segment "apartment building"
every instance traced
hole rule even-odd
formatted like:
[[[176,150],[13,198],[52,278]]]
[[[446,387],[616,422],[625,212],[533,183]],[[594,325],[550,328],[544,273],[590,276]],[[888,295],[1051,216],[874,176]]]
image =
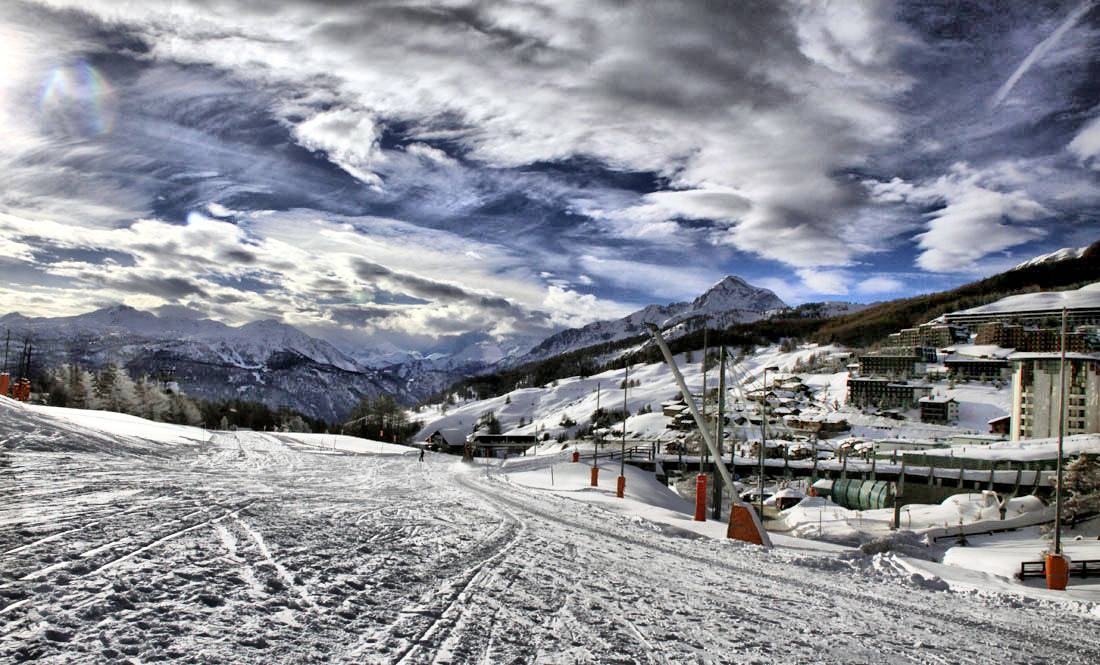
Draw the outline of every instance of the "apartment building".
[[[1058,435],[1059,407],[1062,395],[1059,384],[1059,353],[1015,353],[1008,357],[1013,364],[1013,397],[1010,430],[1012,440],[1054,437]],[[1100,432],[1100,354],[1066,353],[1066,374],[1065,435]]]

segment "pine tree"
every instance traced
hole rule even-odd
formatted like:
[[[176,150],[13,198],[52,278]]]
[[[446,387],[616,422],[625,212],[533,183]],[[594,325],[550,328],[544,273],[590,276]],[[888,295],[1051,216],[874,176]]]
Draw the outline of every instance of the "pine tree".
[[[134,382],[130,378],[127,372],[119,365],[113,365],[103,372],[100,379],[98,392],[107,409],[116,412],[138,415],[138,406],[139,402]]]
[[[163,421],[169,409],[169,400],[161,388],[159,382],[151,380],[146,376],[136,382],[135,387],[138,403],[138,415],[149,420]]]
[[[201,413],[192,400],[188,396],[181,393],[173,393],[168,396],[168,409],[166,413],[166,418],[168,422],[194,426],[198,426],[203,422]]]
[[[96,376],[90,370],[73,367],[76,387],[73,392],[74,398],[72,406],[76,408],[95,410],[103,408],[103,402],[99,396]]]
[[[1064,505],[1067,512],[1075,517],[1089,515],[1100,511],[1100,456],[1092,454],[1085,453],[1066,466],[1064,474],[1065,491],[1068,496]]]
[[[44,372],[48,393],[49,391],[49,404],[56,406],[69,407],[72,400],[71,386],[68,379],[70,369],[68,365],[64,365],[61,367],[47,370]]]

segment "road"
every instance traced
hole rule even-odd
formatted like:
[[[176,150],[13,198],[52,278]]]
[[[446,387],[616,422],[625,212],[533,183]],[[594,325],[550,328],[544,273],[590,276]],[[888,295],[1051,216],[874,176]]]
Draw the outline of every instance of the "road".
[[[901,571],[888,556],[847,558],[696,538],[561,495],[515,486],[496,469],[464,467],[452,457],[332,454],[271,434],[249,433],[154,456],[10,449],[0,453],[3,504],[0,508],[0,660],[48,663],[547,663],[1100,663],[1098,619],[1085,610],[1007,595],[952,592]]]

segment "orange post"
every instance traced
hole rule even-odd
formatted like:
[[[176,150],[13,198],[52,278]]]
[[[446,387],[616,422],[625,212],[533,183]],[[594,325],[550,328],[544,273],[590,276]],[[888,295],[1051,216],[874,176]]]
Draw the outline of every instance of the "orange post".
[[[591,472],[591,480],[590,485],[594,487],[598,485],[598,477],[599,467],[592,467]]]
[[[577,463],[580,461],[580,457],[579,453],[580,452],[575,450],[572,455],[572,462]]]
[[[2,373],[4,374],[0,374],[0,395],[5,396],[5,397],[9,395],[9,391],[10,377],[7,373]]]
[[[727,531],[727,538],[739,540],[763,546],[765,543],[751,507],[742,503],[736,503],[732,506]],[[770,539],[768,545],[770,546]]]
[[[624,476],[619,476],[617,479],[617,483],[616,496],[619,498],[623,498],[624,496],[626,480]]]
[[[706,521],[706,500],[707,476],[700,473],[697,477],[696,500],[694,521]]]
[[[1068,582],[1069,571],[1067,559],[1063,556],[1058,554],[1050,554],[1045,557],[1045,569],[1048,589],[1055,590],[1065,590]]]

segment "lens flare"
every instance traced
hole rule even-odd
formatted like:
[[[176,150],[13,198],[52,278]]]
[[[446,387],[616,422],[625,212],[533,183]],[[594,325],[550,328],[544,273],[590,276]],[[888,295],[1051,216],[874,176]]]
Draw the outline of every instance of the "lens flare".
[[[79,136],[92,136],[106,134],[112,130],[117,112],[117,104],[114,91],[100,72],[87,62],[81,61],[72,66],[55,67],[47,77],[42,89],[39,108],[43,120],[49,129],[65,134]]]

